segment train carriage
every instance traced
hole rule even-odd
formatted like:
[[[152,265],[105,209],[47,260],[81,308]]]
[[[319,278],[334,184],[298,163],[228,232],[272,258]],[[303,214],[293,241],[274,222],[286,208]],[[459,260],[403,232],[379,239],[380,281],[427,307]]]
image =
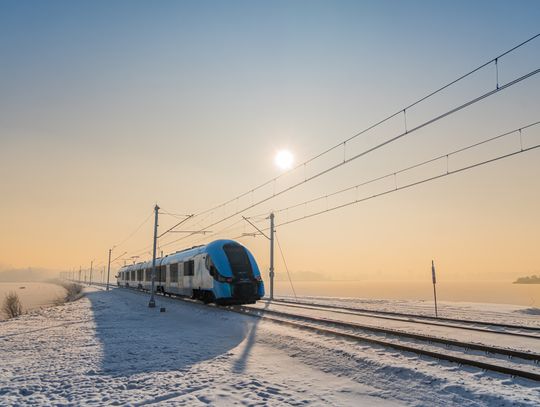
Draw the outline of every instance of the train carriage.
[[[252,303],[264,296],[264,286],[258,266],[253,256],[244,246],[233,240],[217,240],[205,245],[191,248],[163,257],[156,259],[155,290],[161,293],[187,296],[207,302],[214,302],[220,304],[235,304]],[[119,286],[151,290],[152,261],[122,267],[117,276],[117,282]]]

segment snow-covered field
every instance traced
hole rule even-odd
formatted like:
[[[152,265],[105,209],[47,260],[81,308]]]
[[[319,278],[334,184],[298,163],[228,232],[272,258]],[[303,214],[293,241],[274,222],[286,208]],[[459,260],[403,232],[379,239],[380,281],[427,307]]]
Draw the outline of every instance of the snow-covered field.
[[[171,405],[327,405],[348,406],[393,405],[490,405],[540,405],[540,383],[525,380],[396,351],[317,334],[217,309],[158,297],[158,305],[167,307],[165,314],[147,307],[148,297],[139,293],[116,289],[109,292],[98,290],[88,292],[86,297],[74,303],[37,311],[13,320],[0,322],[0,405],[141,405],[148,404]]]
[[[520,325],[540,328],[540,308],[528,306],[508,304],[480,303],[462,302],[438,301],[438,316],[444,318],[452,318],[473,321],[479,321]],[[349,298],[337,297],[309,296],[295,298],[290,296],[278,296],[279,299],[307,303],[322,304],[360,309],[403,313],[421,316],[435,316],[433,301],[413,300],[400,300]]]

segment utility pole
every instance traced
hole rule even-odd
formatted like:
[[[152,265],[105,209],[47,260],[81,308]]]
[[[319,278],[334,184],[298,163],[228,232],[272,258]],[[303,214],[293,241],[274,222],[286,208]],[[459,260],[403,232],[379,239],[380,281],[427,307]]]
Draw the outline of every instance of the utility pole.
[[[270,213],[269,217],[270,221],[270,236],[268,236],[260,229],[247,218],[243,216],[243,219],[256,229],[259,233],[270,241],[270,268],[269,272],[270,282],[270,300],[273,300],[274,282],[274,235],[275,231],[274,228],[274,214]],[[243,234],[246,235],[251,235],[256,236],[256,234]]]
[[[79,284],[81,281],[81,265],[79,268],[78,279]]]
[[[437,318],[438,316],[437,304],[436,289],[436,278],[434,262],[432,259],[432,278],[434,297],[435,315]]]
[[[158,216],[159,206],[156,204],[154,209],[155,213],[154,235],[153,244],[153,254],[152,267],[151,290],[151,297],[148,306],[153,309],[155,306],[154,292],[155,288],[156,263],[156,256],[157,240],[158,220]]]
[[[91,263],[89,275],[89,285],[93,284],[92,283],[92,279],[93,265],[93,261],[92,259]]]
[[[270,300],[272,301],[274,298],[274,274],[275,276],[274,269],[274,226],[274,213],[271,213],[270,216],[270,268],[269,272],[270,282]]]
[[[108,258],[107,279],[106,289],[108,292],[109,288],[109,284],[110,270],[111,257],[112,249],[113,248],[109,249]]]

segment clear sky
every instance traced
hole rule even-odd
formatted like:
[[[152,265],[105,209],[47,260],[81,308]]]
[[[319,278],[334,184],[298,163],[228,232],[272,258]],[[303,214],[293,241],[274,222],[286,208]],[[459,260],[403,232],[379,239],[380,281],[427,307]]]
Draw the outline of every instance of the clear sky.
[[[176,214],[196,213],[243,192],[280,173],[272,161],[277,149],[289,148],[300,162],[343,140],[460,75],[540,32],[540,1],[157,1],[0,1],[0,264],[2,268],[34,266],[67,269],[105,260],[108,248],[124,240],[151,212],[155,203]],[[481,168],[277,229],[291,271],[311,271],[335,278],[422,279],[434,257],[449,279],[473,278],[498,279],[540,272],[538,242],[540,195],[540,154],[537,150]],[[354,184],[540,119],[540,79],[537,75],[474,106],[245,214],[261,214]],[[495,71],[492,65],[452,91],[410,112],[408,122],[410,127],[494,87]],[[540,67],[539,39],[499,62],[500,84]],[[116,251],[148,257],[144,247],[151,243],[151,225],[149,221]],[[267,242],[262,238],[242,238],[264,269],[268,266]],[[403,118],[398,123],[350,148],[360,149],[397,132]],[[167,253],[203,241],[200,235],[165,247]],[[251,228],[240,222],[241,230],[225,231],[221,237],[232,237]],[[170,215],[162,215],[161,231],[178,220]],[[539,129],[527,135],[530,145],[540,141]]]

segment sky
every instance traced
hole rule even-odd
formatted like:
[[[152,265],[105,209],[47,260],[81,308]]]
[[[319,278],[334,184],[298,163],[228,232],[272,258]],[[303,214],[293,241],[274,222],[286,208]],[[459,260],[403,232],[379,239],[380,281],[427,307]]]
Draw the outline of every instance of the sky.
[[[138,260],[148,259],[152,236],[152,211],[156,202],[161,208],[159,227],[163,232],[187,214],[195,214],[233,198],[282,173],[272,161],[278,149],[289,149],[300,164],[540,32],[540,4],[536,1],[278,1],[270,2],[248,1],[0,1],[0,268],[44,267],[61,270],[105,264],[108,249],[114,246],[113,257],[121,256],[114,268],[138,254]],[[538,243],[540,192],[540,151],[534,150],[479,168],[277,228],[277,234],[289,269],[294,273],[307,272],[331,279],[407,280],[429,278],[431,259],[435,259],[443,279],[499,280],[540,273]],[[540,74],[524,81],[244,213],[261,227],[268,227],[265,217],[272,211],[333,192],[539,120]],[[464,81],[406,112],[408,129],[496,87],[496,70],[492,64]],[[236,238],[254,252],[261,268],[268,269],[268,243],[265,239],[239,236],[254,229],[237,215],[210,229],[214,235],[169,234],[160,239],[160,249],[167,253],[217,238]],[[403,131],[404,117],[399,116],[383,127],[358,138],[306,167],[310,175]],[[540,67],[540,42],[539,38],[498,61],[499,84],[503,84]],[[520,141],[516,133],[501,143],[452,158],[451,168],[515,149]],[[255,193],[219,211],[187,221],[183,230],[198,230],[258,198]],[[540,126],[522,133],[526,147],[540,143]],[[295,218],[293,213],[276,212],[276,224]],[[285,187],[303,175],[294,174],[272,188]],[[433,168],[422,169],[415,176],[428,176]],[[277,262],[277,273],[284,273],[283,263]],[[408,174],[395,181],[404,184]],[[316,207],[303,207],[304,214]]]

